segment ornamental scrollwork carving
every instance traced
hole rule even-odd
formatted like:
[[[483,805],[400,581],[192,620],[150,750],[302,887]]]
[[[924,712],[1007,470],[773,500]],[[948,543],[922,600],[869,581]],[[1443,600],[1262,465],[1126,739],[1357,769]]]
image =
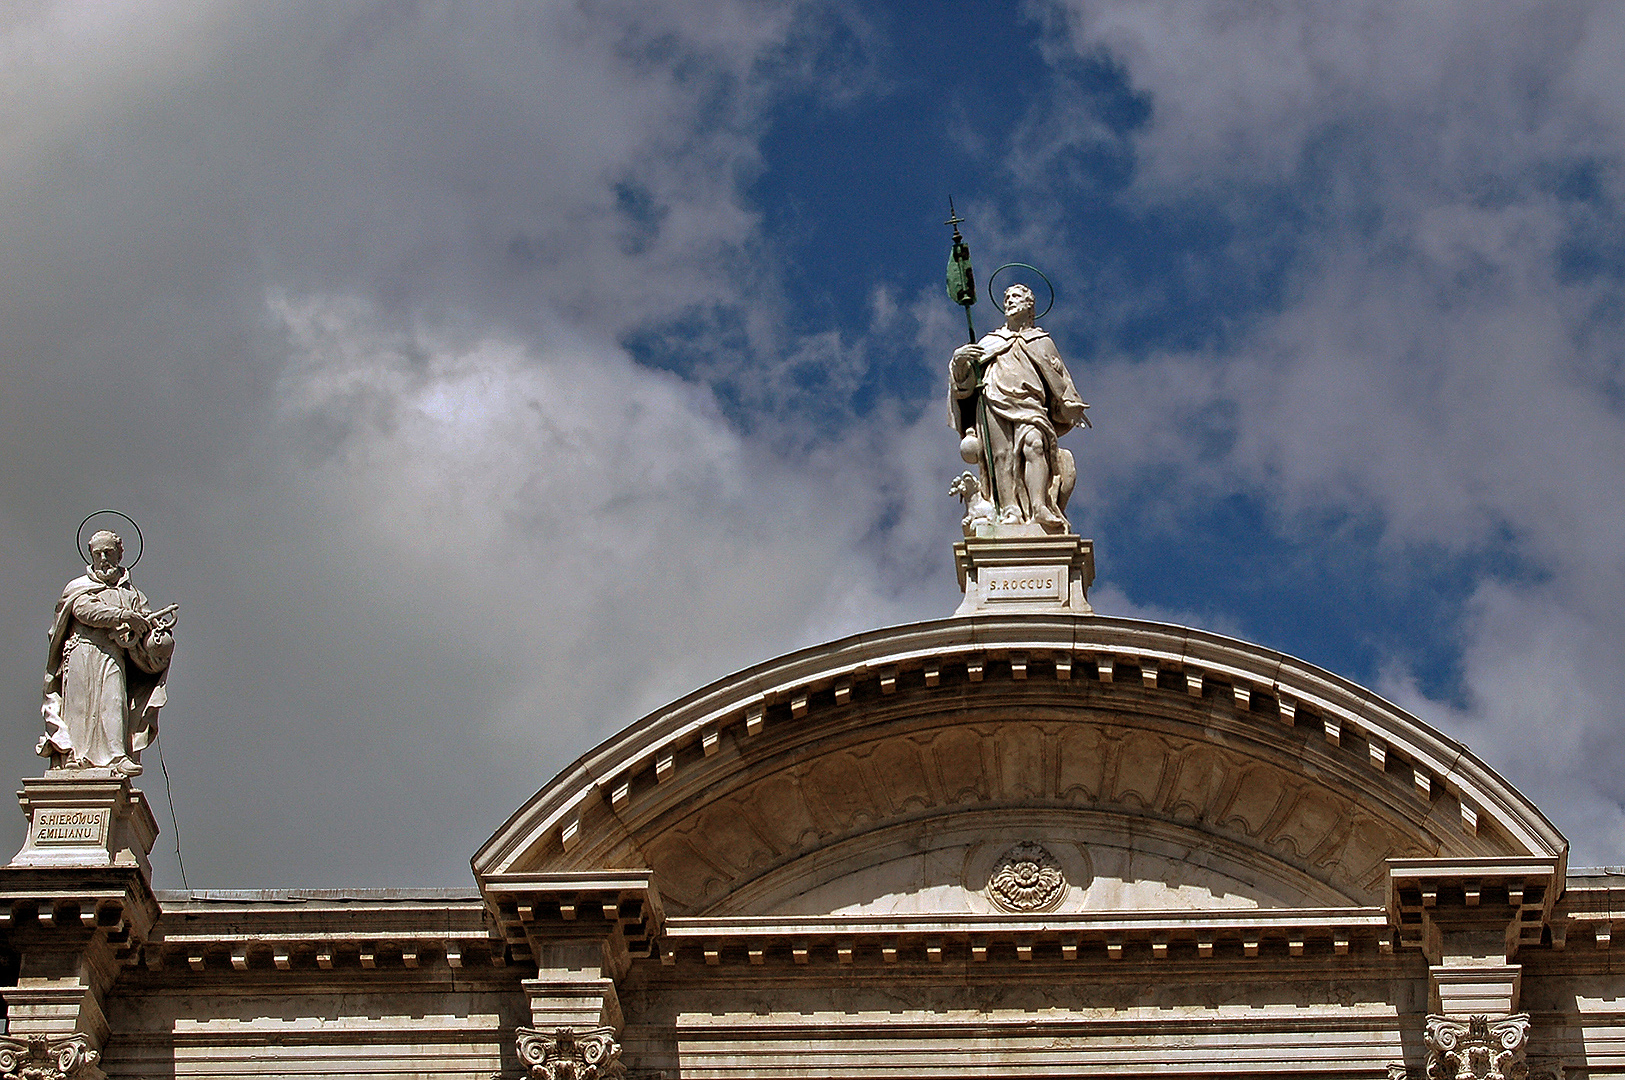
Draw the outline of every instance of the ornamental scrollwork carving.
[[[578,1032],[564,1026],[551,1033],[534,1029],[521,1027],[516,1029],[518,1056],[529,1080],[622,1080],[627,1072],[620,1060],[621,1048],[615,1037],[615,1028],[601,1027]]]
[[[0,1080],[95,1080],[102,1075],[97,1065],[100,1055],[83,1034],[74,1034],[57,1040],[36,1034],[24,1040],[0,1037]]]
[[[1529,1025],[1529,1014],[1517,1014],[1491,1021],[1487,1016],[1473,1016],[1466,1023],[1441,1015],[1430,1015],[1427,1019],[1424,1037],[1428,1052],[1427,1065],[1427,1080],[1528,1080],[1529,1069],[1524,1059]]]
[[[988,892],[995,904],[1008,911],[1023,913],[1047,911],[1057,907],[1066,895],[1067,883],[1062,869],[1051,853],[1038,843],[1027,841],[1014,846],[1001,857],[990,876]]]

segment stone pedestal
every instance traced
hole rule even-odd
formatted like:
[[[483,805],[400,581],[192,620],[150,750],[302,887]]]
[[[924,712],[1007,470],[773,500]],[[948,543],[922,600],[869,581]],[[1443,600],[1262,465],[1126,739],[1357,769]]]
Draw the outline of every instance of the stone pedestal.
[[[24,848],[0,872],[0,916],[9,930],[9,944],[20,956],[17,983],[0,989],[6,1010],[7,1039],[0,1039],[0,1073],[14,1063],[28,1075],[54,1080],[100,1080],[99,1053],[110,1033],[104,999],[126,964],[140,950],[159,913],[151,888],[148,857],[158,831],[145,798],[125,778],[104,770],[52,770],[42,777],[24,779],[19,801],[30,822]]]
[[[159,829],[144,795],[131,786],[130,780],[100,769],[79,771],[53,770],[38,778],[25,778],[18,799],[30,823],[25,844],[9,865],[13,867],[138,867],[150,881],[151,871],[148,858]]]
[[[954,544],[956,567],[964,598],[955,616],[1013,613],[1093,614],[1086,595],[1094,577],[1093,540],[1067,535],[1001,535],[969,537]]]
[[[0,1075],[5,1074],[4,1060],[14,1059],[43,1068],[46,1061],[56,1062],[49,1070],[32,1075],[95,1078],[97,1058],[111,1032],[105,1009],[106,996],[127,965],[137,957],[160,913],[144,871],[134,864],[93,867],[11,865],[0,869],[0,912],[8,931],[8,944],[20,958],[16,984],[0,988],[0,1000],[5,1004],[7,1040],[0,1040]]]

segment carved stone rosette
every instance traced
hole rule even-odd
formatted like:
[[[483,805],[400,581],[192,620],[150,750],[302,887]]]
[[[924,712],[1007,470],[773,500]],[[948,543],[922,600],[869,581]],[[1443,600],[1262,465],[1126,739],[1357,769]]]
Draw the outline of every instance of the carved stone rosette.
[[[1530,1017],[1525,1013],[1492,1020],[1485,1016],[1473,1016],[1466,1023],[1438,1014],[1428,1015],[1424,1037],[1428,1052],[1427,1065],[1428,1080],[1525,1080],[1529,1075],[1525,1054]]]
[[[565,1026],[551,1033],[529,1028],[516,1028],[518,1056],[530,1080],[621,1080],[626,1071],[620,1060],[621,1048],[615,1037],[615,1028],[601,1027],[579,1032]]]
[[[1047,911],[1057,907],[1065,897],[1067,885],[1063,871],[1050,852],[1036,842],[1027,841],[1014,846],[1002,856],[991,874],[988,887],[989,896],[998,906],[1008,911],[1023,913]]]
[[[0,1080],[97,1080],[102,1074],[97,1065],[100,1055],[83,1034],[76,1034],[57,1039],[37,1034],[23,1040],[0,1036]]]

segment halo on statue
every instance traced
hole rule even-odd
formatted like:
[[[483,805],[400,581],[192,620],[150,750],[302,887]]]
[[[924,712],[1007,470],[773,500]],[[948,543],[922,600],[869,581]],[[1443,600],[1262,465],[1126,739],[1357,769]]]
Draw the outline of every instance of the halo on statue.
[[[1002,306],[994,290],[994,282],[1000,273],[1008,269],[1017,268],[1029,270],[1038,275],[1049,289],[1050,297],[1049,303],[1042,311],[1035,314],[1035,320],[1043,318],[1053,306],[1055,299],[1055,291],[1051,282],[1043,272],[1028,264],[1014,262],[1000,265],[988,279],[987,287],[989,300],[996,309],[1002,310]]]
[[[77,543],[79,552],[87,565],[91,562],[86,526],[103,515],[111,515],[128,523],[134,531],[137,546],[134,558],[127,564],[127,568],[133,568],[139,560],[144,550],[144,539],[138,525],[133,519],[119,511],[108,509],[103,509],[94,512],[86,517],[81,523],[77,532]],[[91,529],[88,535],[92,536],[101,528]]]

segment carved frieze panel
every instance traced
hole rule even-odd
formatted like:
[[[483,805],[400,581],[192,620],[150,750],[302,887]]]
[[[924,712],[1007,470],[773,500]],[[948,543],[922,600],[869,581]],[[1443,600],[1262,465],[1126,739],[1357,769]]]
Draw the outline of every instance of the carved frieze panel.
[[[1091,725],[1068,725],[1057,738],[1058,773],[1056,794],[1060,800],[1094,802],[1100,797],[1104,770],[1112,743],[1101,728]]]
[[[859,758],[849,750],[825,756],[809,766],[803,788],[832,822],[836,831],[847,832],[885,816],[876,804],[875,793],[869,789]]]
[[[1219,826],[1236,829],[1249,837],[1256,838],[1261,835],[1289,795],[1285,775],[1276,769],[1256,763],[1241,766],[1239,781],[1235,786],[1233,798],[1223,808],[1217,808],[1212,818]]]
[[[1137,808],[1151,808],[1157,805],[1157,796],[1173,753],[1166,740],[1154,734],[1145,732],[1132,732],[1123,739],[1109,786],[1115,802]]]
[[[1299,858],[1315,863],[1346,829],[1346,824],[1354,808],[1349,802],[1309,788],[1300,781],[1294,787],[1293,794],[1285,814],[1269,835],[1269,843],[1286,845]]]
[[[1214,808],[1226,804],[1225,795],[1238,771],[1233,762],[1217,749],[1198,748],[1180,756],[1177,765],[1177,772],[1164,808],[1171,816],[1181,820],[1204,821]]]
[[[999,792],[1007,798],[1024,799],[1052,796],[1048,759],[1051,755],[1048,749],[1049,737],[1039,726],[1026,724],[1009,724],[1001,728],[993,744],[999,767]]]
[[[1280,859],[1359,902],[1372,900],[1384,858],[1430,852],[1353,801],[1308,778],[1244,753],[1155,732],[1075,722],[987,722],[905,731],[843,746],[768,774],[689,813],[643,843],[643,849],[675,910],[693,910],[802,854],[911,816],[956,813],[955,806],[1085,807],[1196,825],[1205,831],[1242,840],[1265,860]]]
[[[911,809],[927,809],[939,803],[940,797],[930,776],[921,742],[911,738],[897,738],[883,741],[875,745],[870,761],[872,768],[881,778],[884,789],[896,812],[905,812]]]
[[[736,877],[749,871],[767,866],[781,853],[763,834],[754,815],[742,814],[734,804],[723,804],[710,807],[696,815],[694,827],[685,828],[683,832],[705,847],[708,861],[726,871],[730,877]]]
[[[695,905],[709,895],[721,895],[731,877],[703,857],[697,845],[686,837],[672,830],[648,842],[645,852],[651,867],[658,876],[663,895],[674,907]]]
[[[931,756],[939,778],[943,794],[949,803],[960,803],[983,800],[989,797],[986,769],[983,760],[983,735],[977,730],[966,728],[950,728],[934,734],[930,744]]]
[[[780,852],[790,852],[814,845],[830,831],[814,817],[803,795],[800,778],[791,770],[786,770],[747,787],[730,804],[751,818],[768,841]]]

